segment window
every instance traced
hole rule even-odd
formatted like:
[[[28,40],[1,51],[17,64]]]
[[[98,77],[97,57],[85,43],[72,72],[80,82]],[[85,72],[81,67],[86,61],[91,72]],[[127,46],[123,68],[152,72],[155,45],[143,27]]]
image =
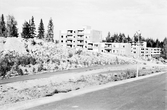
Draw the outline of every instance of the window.
[[[95,47],[98,47],[98,44],[94,44]]]
[[[63,43],[63,40],[60,41]]]
[[[63,38],[63,36],[60,37]]]
[[[123,45],[123,48],[125,48],[125,45]]]
[[[87,43],[87,41],[84,42]]]

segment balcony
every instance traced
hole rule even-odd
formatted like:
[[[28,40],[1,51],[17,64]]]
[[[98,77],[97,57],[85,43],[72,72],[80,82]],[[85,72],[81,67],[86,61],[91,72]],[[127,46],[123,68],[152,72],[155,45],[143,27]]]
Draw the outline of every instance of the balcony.
[[[88,48],[93,48],[93,46],[89,45],[88,44]]]
[[[78,32],[77,34],[81,36],[85,35],[84,34],[84,32]]]
[[[67,36],[67,39],[75,39],[71,36]]]
[[[78,35],[77,39],[80,40],[84,40],[84,37],[79,37]]]
[[[84,42],[77,42],[77,45],[84,45]]]
[[[112,49],[112,46],[104,46],[105,49]]]
[[[73,35],[73,33],[71,32],[67,32],[67,35]]]
[[[67,44],[72,44],[72,41],[67,41]]]

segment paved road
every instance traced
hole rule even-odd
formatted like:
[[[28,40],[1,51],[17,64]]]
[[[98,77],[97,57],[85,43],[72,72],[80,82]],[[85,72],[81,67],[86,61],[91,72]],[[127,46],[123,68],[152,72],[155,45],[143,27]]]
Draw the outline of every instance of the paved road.
[[[1,80],[0,78],[0,84],[3,84],[15,82],[19,81],[28,80],[43,78],[47,78],[52,76],[55,75],[63,74],[72,73],[78,73],[86,71],[100,69],[109,67],[113,68],[118,67],[116,68],[121,67],[119,68],[126,67],[131,67],[132,65],[132,64],[127,65],[128,64],[124,65],[112,65],[96,66],[88,67],[75,69],[67,70],[63,70],[55,72],[45,72],[41,74],[27,75],[17,77],[6,79]],[[133,65],[134,67],[135,65],[135,64]]]
[[[30,109],[31,110],[165,110],[165,104],[167,108],[167,101],[165,101],[167,97],[167,93],[166,95],[167,89],[167,82],[166,77],[167,79],[167,73],[144,79],[129,83],[124,84],[117,86],[94,92],[71,98],[60,101],[55,102]]]

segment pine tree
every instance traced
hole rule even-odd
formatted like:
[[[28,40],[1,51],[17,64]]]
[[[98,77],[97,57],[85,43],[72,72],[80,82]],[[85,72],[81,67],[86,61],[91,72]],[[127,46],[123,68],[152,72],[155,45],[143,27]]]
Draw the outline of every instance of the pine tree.
[[[33,15],[30,21],[29,20],[30,28],[30,34],[31,38],[34,38],[36,35],[36,29],[34,19]]]
[[[52,19],[50,19],[48,24],[48,28],[47,32],[46,41],[51,42],[49,41],[53,42],[54,40],[53,41],[54,34],[53,30],[54,28]]]
[[[6,28],[4,18],[4,16],[3,13],[0,19],[0,36],[5,37],[6,37]]]
[[[157,39],[156,38],[155,45],[158,49],[160,46],[161,45],[159,40]]]
[[[7,36],[10,37],[18,37],[18,31],[17,26],[17,22],[14,17],[15,16],[8,15],[7,18]]]
[[[114,34],[113,37],[113,42],[118,43],[119,42],[119,38],[118,34]]]
[[[118,42],[121,43],[123,42],[123,37],[121,33],[120,33],[118,37]]]
[[[41,19],[38,29],[38,36],[36,36],[40,39],[43,39],[44,38],[44,34],[45,30],[44,29],[44,25],[42,19]]]
[[[31,38],[30,27],[30,25],[26,20],[23,25],[22,30],[21,36],[26,39],[27,39]]]
[[[109,31],[108,34],[106,38],[106,42],[111,42],[111,35]]]
[[[167,59],[167,36],[163,41],[163,46],[162,53],[165,59]]]
[[[127,41],[128,43],[132,42],[132,40],[129,36],[128,34]]]

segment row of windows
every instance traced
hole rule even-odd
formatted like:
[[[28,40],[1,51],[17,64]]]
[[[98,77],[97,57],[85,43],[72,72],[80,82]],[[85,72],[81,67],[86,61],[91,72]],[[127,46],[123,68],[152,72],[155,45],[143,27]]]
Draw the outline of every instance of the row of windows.
[[[62,34],[61,38],[65,37],[66,38],[69,36],[63,36]],[[83,37],[78,35],[78,38],[83,38]],[[85,38],[87,39],[89,37],[86,36]],[[76,37],[74,36],[73,36],[74,38]]]
[[[67,44],[68,41],[67,40],[65,41],[61,40],[61,43],[66,42]],[[79,43],[83,43],[81,40]],[[72,39],[70,42],[72,43]],[[74,41],[73,41],[74,43],[76,42]],[[87,43],[87,41],[84,42]]]

